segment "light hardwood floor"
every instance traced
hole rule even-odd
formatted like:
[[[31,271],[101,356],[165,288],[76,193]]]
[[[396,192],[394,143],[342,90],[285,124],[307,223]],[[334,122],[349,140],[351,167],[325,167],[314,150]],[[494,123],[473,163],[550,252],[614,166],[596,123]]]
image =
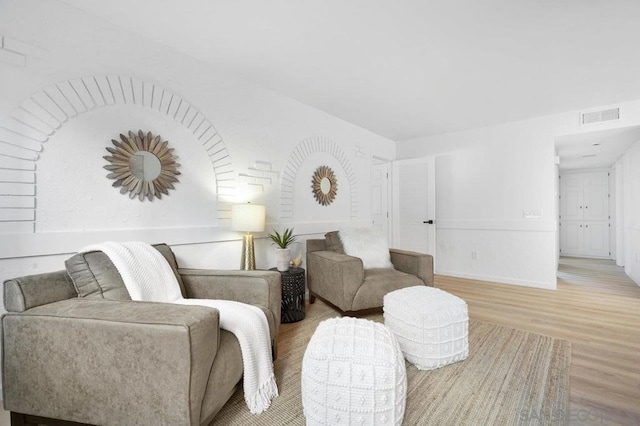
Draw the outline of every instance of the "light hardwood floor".
[[[640,287],[627,278],[623,270],[610,261],[569,258],[562,258],[559,266],[557,290],[544,290],[441,276],[436,276],[435,283],[437,287],[463,298],[469,305],[470,317],[550,336],[566,339],[572,342],[571,382],[570,397],[571,425],[640,425]],[[296,323],[282,325],[279,343],[279,359],[285,362],[292,335],[296,333]],[[307,317],[320,316],[332,309],[319,301],[312,305],[307,305]],[[0,426],[8,425],[8,414],[0,409]]]
[[[631,281],[620,267],[615,266],[614,261],[571,258],[562,258],[559,265],[557,290],[542,290],[439,276],[435,280],[437,287],[463,298],[468,303],[470,317],[550,336],[566,339],[572,343],[572,356],[570,378],[570,399],[571,425],[640,425],[640,287]]]

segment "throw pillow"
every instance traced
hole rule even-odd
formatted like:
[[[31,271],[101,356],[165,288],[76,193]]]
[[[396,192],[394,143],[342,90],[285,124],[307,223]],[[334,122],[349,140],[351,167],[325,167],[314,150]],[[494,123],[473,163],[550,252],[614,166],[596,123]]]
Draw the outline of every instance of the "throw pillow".
[[[118,271],[107,255],[100,251],[93,251],[84,253],[78,253],[65,261],[66,270],[71,278],[79,297],[96,298],[101,298],[113,300],[131,300],[130,296]],[[176,276],[182,292],[184,295],[184,286],[180,276],[177,271],[177,264],[173,253],[169,246],[165,244],[157,244],[153,246],[166,258],[173,270]]]
[[[65,261],[65,265],[67,272],[71,278],[79,297],[94,298],[104,298],[112,300],[131,300],[129,294],[119,273],[106,254],[100,251],[91,251],[93,252],[78,253]]]
[[[364,269],[371,269],[378,268],[393,269],[393,264],[391,263],[388,243],[386,237],[381,230],[371,227],[351,227],[349,228],[340,229],[339,234],[340,239],[344,247],[344,251],[348,255],[360,258],[363,263]]]

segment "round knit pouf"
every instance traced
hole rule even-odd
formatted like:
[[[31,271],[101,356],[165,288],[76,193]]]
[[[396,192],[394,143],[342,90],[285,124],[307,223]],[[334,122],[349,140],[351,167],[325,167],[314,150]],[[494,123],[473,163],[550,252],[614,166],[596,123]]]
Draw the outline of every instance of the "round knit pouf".
[[[319,324],[308,345],[303,358],[301,380],[302,402],[307,425],[401,425],[404,416],[406,396],[406,366],[401,350],[392,332],[383,325],[372,321],[347,317],[325,320]]]
[[[435,288],[424,286],[414,286],[391,292],[384,296],[383,305],[385,325],[394,333],[404,355],[407,360],[419,369],[426,370],[435,369],[467,358],[469,349],[468,340],[468,314],[467,305],[465,301],[451,294]]]

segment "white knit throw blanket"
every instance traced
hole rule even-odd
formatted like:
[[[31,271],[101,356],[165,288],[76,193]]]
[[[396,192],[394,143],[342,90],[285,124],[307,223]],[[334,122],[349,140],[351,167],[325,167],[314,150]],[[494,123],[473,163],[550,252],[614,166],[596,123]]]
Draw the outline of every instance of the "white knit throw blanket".
[[[149,301],[213,307],[220,311],[220,327],[233,333],[237,338],[240,344],[244,367],[243,386],[245,400],[251,413],[256,414],[260,413],[270,407],[271,399],[279,395],[273,371],[269,327],[265,314],[258,307],[234,301],[201,299],[184,299],[173,270],[163,255],[149,244],[140,242],[119,243],[115,242],[105,242],[84,248],[80,252],[101,251],[108,256],[120,274],[132,300]]]

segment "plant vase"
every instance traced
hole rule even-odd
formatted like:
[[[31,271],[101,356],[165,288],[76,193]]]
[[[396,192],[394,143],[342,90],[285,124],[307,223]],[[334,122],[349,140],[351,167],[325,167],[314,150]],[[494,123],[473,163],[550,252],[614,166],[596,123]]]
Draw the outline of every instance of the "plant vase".
[[[277,270],[281,272],[285,272],[289,270],[291,258],[290,249],[288,248],[276,248],[276,264]]]

